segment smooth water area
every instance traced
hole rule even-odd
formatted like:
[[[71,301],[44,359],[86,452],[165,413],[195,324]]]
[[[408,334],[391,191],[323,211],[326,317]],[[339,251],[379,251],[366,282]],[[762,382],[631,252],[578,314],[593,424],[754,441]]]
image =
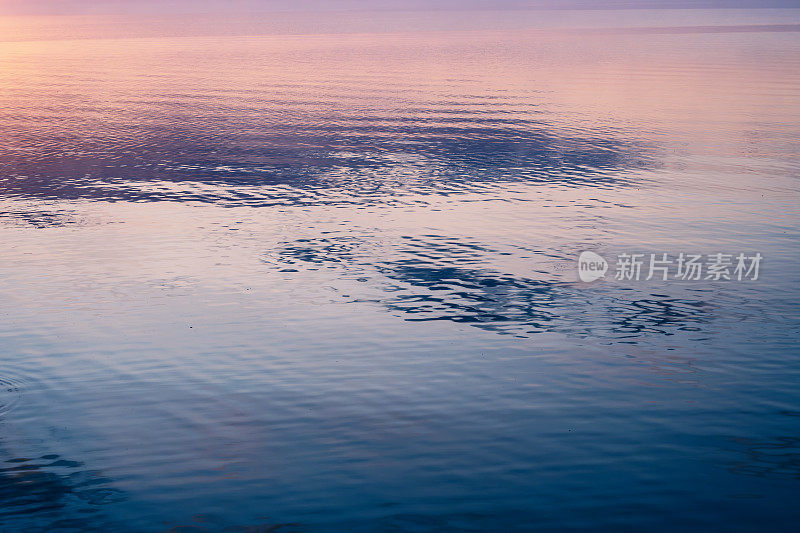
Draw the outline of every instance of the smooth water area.
[[[92,19],[0,18],[0,531],[673,531],[793,531],[800,516],[800,332],[798,266],[800,255],[800,10],[442,14],[278,16],[255,20]],[[584,249],[610,257],[623,253],[762,253],[759,280],[697,281],[578,281],[575,261]]]

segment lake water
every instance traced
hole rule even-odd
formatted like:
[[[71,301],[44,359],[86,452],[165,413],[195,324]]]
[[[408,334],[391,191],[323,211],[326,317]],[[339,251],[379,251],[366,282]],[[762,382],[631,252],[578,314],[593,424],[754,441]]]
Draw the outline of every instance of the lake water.
[[[0,18],[0,530],[7,531],[644,531],[793,531],[800,516],[800,285],[797,280],[800,255],[800,10],[689,11],[281,15],[262,18]],[[577,256],[588,249],[610,259],[622,253],[761,253],[763,260],[758,280],[625,280],[577,281]]]

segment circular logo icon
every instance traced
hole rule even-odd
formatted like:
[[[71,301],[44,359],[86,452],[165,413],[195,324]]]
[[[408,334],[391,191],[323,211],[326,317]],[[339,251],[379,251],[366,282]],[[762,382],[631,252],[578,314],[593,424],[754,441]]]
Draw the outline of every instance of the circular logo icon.
[[[585,251],[580,254],[578,261],[578,271],[579,279],[584,282],[592,282],[604,277],[608,269],[608,263],[603,257],[594,252],[589,251]]]

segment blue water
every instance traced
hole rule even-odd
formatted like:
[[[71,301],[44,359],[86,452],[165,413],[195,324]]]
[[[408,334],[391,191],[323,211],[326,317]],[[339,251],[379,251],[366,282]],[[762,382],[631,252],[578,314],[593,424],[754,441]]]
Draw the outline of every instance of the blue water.
[[[444,14],[280,16],[261,21],[199,19],[171,29],[172,19],[3,19],[0,41],[0,531],[348,531],[795,531],[800,517],[800,320],[799,312],[800,201],[800,10],[711,11]],[[577,256],[588,249],[610,258],[622,253],[762,253],[759,280],[701,281],[577,281]]]

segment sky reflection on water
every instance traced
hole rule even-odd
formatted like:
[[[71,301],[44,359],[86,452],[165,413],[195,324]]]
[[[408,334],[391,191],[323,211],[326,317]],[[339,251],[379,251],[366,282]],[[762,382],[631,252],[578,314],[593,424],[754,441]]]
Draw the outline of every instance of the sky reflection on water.
[[[477,24],[461,31],[357,33],[293,36],[227,34],[166,36],[148,25],[115,40],[84,20],[82,39],[53,41],[50,18],[36,41],[28,25],[0,44],[0,238],[0,296],[5,303],[0,320],[0,529],[39,531],[562,531],[566,529],[788,531],[796,522],[798,415],[800,411],[796,265],[800,253],[796,139],[800,122],[800,32],[751,24],[795,24],[800,15],[789,10],[720,16],[698,11],[694,29],[674,29],[686,18],[668,12],[662,29],[628,11],[617,24],[648,31],[609,31],[608,14],[596,14],[598,32],[571,31]],[[577,283],[574,260],[587,248],[609,257],[622,252],[762,252],[764,276],[754,283]]]

